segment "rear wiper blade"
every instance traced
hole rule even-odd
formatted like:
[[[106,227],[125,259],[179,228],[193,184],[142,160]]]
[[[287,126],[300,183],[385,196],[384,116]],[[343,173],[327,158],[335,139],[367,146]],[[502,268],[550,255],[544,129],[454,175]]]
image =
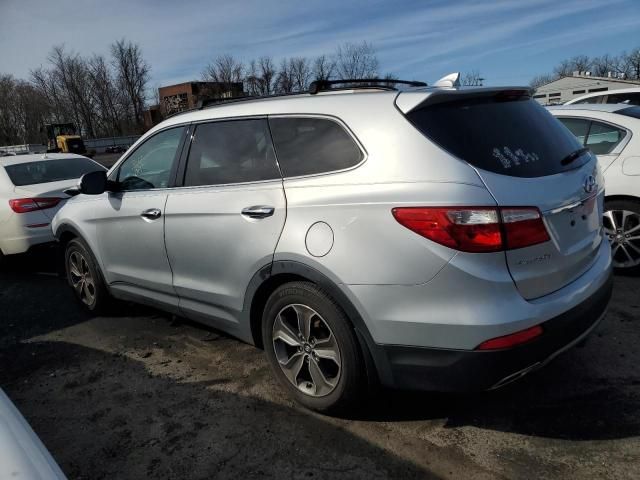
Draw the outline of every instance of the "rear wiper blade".
[[[565,157],[560,162],[562,166],[564,166],[568,165],[578,158],[582,156],[582,155],[590,150],[588,147],[583,147],[581,148],[576,150]]]

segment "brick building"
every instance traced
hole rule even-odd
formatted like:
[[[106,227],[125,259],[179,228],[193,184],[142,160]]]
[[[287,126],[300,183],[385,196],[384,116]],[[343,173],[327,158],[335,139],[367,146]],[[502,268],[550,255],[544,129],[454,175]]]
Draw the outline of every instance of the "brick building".
[[[242,82],[229,84],[214,82],[188,82],[179,84],[162,87],[158,89],[160,102],[160,111],[163,117],[195,107],[200,100],[230,98],[243,95],[243,86]]]

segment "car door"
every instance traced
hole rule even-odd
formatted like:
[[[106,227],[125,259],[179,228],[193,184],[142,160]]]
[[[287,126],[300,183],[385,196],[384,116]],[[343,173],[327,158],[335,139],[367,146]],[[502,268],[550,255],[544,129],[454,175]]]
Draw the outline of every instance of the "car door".
[[[178,160],[184,140],[186,127],[181,126],[160,131],[149,138],[136,148],[110,175],[110,180],[116,182],[115,192],[108,192],[96,206],[95,217],[97,242],[105,276],[115,296],[146,298],[165,307],[172,307],[177,311],[178,302],[172,284],[172,272],[167,258],[164,240],[164,211],[169,189],[174,180]]]
[[[263,267],[270,265],[286,217],[286,204],[282,181],[275,157],[266,118],[248,119],[202,123],[195,126],[184,169],[183,186],[169,192],[165,212],[165,240],[169,259],[173,273],[173,285],[180,298],[180,307],[185,316],[199,321],[203,321],[242,338],[246,335],[248,326],[239,324],[238,319],[243,307],[245,293],[252,276]]]

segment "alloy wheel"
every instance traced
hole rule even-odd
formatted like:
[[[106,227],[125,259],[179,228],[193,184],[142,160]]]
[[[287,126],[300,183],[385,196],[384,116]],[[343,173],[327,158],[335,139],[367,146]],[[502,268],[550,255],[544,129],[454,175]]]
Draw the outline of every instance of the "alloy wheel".
[[[70,274],[70,279],[72,286],[76,291],[80,299],[85,305],[90,306],[95,302],[96,290],[95,283],[88,264],[84,256],[79,251],[73,251],[69,257],[69,261],[68,270]]]
[[[330,394],[337,386],[341,372],[341,354],[335,336],[326,322],[316,311],[306,305],[298,304],[286,305],[277,315],[272,330],[272,343],[278,363],[287,380],[305,394],[315,397],[321,397]]]
[[[628,268],[640,265],[640,214],[627,210],[610,210],[605,212],[604,217],[604,230],[611,244],[612,252],[612,263],[615,268]]]

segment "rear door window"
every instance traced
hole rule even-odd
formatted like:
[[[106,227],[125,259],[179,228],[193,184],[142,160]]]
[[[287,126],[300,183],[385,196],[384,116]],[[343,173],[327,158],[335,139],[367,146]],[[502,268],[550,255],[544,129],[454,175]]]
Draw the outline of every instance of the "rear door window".
[[[626,135],[626,131],[608,124],[593,121],[591,125],[585,145],[596,155],[602,155],[611,153],[619,143],[623,140]]]
[[[624,129],[621,129],[611,125],[589,119],[583,119],[563,117],[557,119],[568,128],[584,146],[587,146],[595,155],[603,155],[611,153],[625,137],[627,133]]]
[[[476,95],[432,103],[409,113],[408,118],[423,134],[448,152],[480,169],[516,177],[537,177],[555,174],[582,166],[589,161],[589,156],[585,155],[567,165],[562,165],[562,160],[581,147],[581,143],[544,108],[526,94],[515,92],[501,92],[480,96]]]
[[[568,128],[571,132],[578,140],[582,144],[584,144],[588,133],[591,121],[587,119],[569,118],[558,118],[563,125]]]
[[[284,177],[291,177],[332,172],[352,167],[360,163],[363,158],[363,153],[354,140],[341,125],[332,120],[320,118],[304,118],[282,117],[280,118],[270,118],[269,122],[276,150],[278,161]]]
[[[186,186],[215,185],[261,181],[281,178],[277,165],[266,118],[245,120],[223,121],[197,125],[193,137],[187,162],[184,184]]]

